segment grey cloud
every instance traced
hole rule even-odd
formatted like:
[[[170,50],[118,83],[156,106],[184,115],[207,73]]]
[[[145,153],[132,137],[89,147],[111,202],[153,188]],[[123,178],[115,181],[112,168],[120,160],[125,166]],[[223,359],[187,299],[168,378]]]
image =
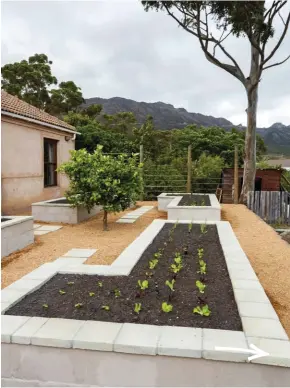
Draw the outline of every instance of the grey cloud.
[[[2,63],[22,59],[24,49],[27,57],[37,52],[44,52],[54,61],[53,70],[59,80],[73,79],[82,89],[85,97],[101,96],[106,98],[116,96],[134,99],[138,101],[163,101],[179,107],[184,106],[188,111],[227,117],[240,117],[245,121],[246,96],[241,84],[225,72],[209,63],[205,58],[196,40],[176,25],[175,21],[163,13],[145,13],[139,1],[80,2],[3,2],[2,13],[4,36],[2,43]],[[264,112],[268,112],[269,120],[275,122],[283,119],[285,124],[290,124],[290,110],[277,114],[276,110],[277,104],[290,97],[289,78],[290,62],[280,67],[268,70],[264,73],[260,91],[259,106],[262,112],[261,121],[266,120]],[[226,43],[229,49],[246,70],[250,53],[245,41],[232,38]],[[19,44],[15,45],[15,36],[10,37],[8,32],[16,17],[30,30],[30,36],[24,39],[24,46],[19,50]],[[287,38],[276,58],[284,58],[289,51],[290,39],[289,33]],[[273,123],[260,122],[265,125]]]

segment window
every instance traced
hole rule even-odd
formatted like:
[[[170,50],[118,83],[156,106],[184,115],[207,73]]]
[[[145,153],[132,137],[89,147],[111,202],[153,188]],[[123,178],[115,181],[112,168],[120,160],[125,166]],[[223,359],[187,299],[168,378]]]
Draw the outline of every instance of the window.
[[[57,174],[56,170],[57,166],[57,142],[56,140],[48,139],[44,139],[44,185],[45,187],[50,186],[56,186],[57,184]]]

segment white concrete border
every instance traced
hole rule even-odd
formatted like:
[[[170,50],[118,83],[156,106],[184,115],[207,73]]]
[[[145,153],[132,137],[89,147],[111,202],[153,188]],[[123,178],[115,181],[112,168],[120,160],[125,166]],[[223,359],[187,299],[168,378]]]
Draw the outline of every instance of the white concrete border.
[[[1,223],[1,258],[2,258],[16,251],[24,248],[34,242],[33,217],[31,216],[1,216],[1,218],[10,219],[10,220]]]
[[[216,351],[215,346],[246,348],[252,343],[261,344],[262,349],[269,352],[269,356],[253,361],[262,364],[290,367],[290,342],[275,312],[239,243],[229,223],[222,221],[218,222],[208,221],[209,225],[216,225],[232,284],[236,301],[243,325],[243,332],[220,330],[160,326],[123,323],[81,321],[51,318],[46,320],[40,320],[35,317],[11,316],[7,315],[2,316],[2,343],[25,343],[42,346],[66,348],[76,348],[147,355],[160,355],[240,362],[246,362],[249,354]],[[59,259],[53,263],[45,264],[8,287],[2,291],[2,310],[6,311],[26,295],[39,287],[57,273],[82,273],[112,276],[128,275],[148,246],[154,239],[166,223],[176,222],[158,219],[152,222],[136,240],[127,248],[123,252],[111,266],[88,266],[81,264],[75,264],[76,258],[67,258],[67,263]],[[183,220],[178,223],[189,224]]]
[[[61,203],[57,203],[54,201],[66,199],[64,197],[32,204],[32,215],[36,221],[53,222],[65,223],[72,224],[76,224],[92,217],[99,213],[102,209],[102,206],[96,206],[88,213],[85,207],[79,206],[74,208],[69,204]]]
[[[211,194],[193,193],[193,195],[205,195],[209,197],[210,202],[210,206],[182,206],[178,205],[181,200],[183,195],[187,195],[190,193],[179,193],[173,194],[169,193],[163,193],[158,196],[158,210],[165,211],[168,213],[168,220],[177,220],[200,221],[221,221],[221,206],[217,199],[215,194]]]

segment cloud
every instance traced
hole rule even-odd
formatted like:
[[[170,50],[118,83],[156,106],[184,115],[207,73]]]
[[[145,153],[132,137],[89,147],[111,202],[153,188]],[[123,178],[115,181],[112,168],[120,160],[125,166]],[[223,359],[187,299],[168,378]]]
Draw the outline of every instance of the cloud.
[[[242,85],[229,74],[209,63],[205,58],[196,39],[177,26],[176,22],[162,12],[144,12],[143,7],[138,0],[95,2],[73,1],[47,2],[11,1],[2,3],[2,64],[23,59],[35,53],[46,53],[53,62],[53,72],[59,80],[73,80],[82,88],[85,98],[97,96],[107,98],[117,96],[150,102],[161,101],[172,104],[177,107],[183,107],[189,111],[227,118],[235,123],[246,123],[246,94]],[[289,100],[290,96],[289,81],[290,61],[282,66],[267,70],[263,75],[259,94],[259,103],[258,126],[269,126],[278,120],[290,125]],[[242,39],[230,38],[227,44],[228,49],[238,60],[244,70],[248,67],[250,52],[246,41]],[[275,57],[278,61],[289,54],[290,40],[290,33]]]

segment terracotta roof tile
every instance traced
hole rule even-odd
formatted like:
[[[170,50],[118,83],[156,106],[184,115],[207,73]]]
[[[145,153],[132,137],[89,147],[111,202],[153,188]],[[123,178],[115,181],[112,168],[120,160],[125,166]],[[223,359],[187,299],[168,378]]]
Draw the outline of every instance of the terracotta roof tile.
[[[37,120],[41,122],[54,125],[58,127],[75,131],[75,127],[72,126],[62,121],[56,117],[49,114],[21,100],[18,97],[11,95],[4,91],[1,91],[1,110],[3,115],[6,112],[16,114],[16,115]]]

